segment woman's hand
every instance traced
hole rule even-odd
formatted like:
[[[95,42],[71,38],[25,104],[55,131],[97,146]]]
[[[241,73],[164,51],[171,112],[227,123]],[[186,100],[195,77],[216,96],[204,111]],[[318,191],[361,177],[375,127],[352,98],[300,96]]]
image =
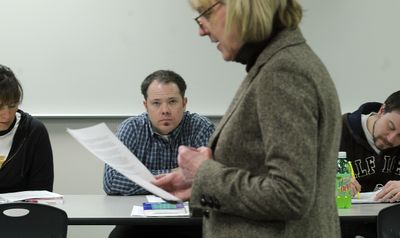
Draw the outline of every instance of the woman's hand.
[[[191,183],[188,183],[184,180],[181,169],[176,169],[175,171],[167,174],[164,174],[155,176],[155,180],[151,182],[157,186],[169,192],[180,199],[184,201],[189,200],[191,196]]]
[[[183,200],[189,200],[191,197],[192,184],[195,177],[199,168],[204,161],[212,158],[212,153],[210,149],[206,147],[201,147],[197,149],[185,146],[179,146],[178,162],[179,168],[174,171],[170,173],[156,176],[154,181],[152,183],[160,187],[174,195],[179,198]]]

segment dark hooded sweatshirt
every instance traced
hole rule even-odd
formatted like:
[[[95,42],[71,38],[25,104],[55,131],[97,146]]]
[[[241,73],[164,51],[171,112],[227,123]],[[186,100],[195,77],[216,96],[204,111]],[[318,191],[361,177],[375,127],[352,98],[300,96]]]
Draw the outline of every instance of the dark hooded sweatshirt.
[[[53,187],[54,174],[53,169],[53,155],[48,133],[45,127],[42,123],[23,111],[19,110],[21,117],[16,133],[13,139],[12,146],[5,162],[0,170],[0,193],[12,192],[28,190],[45,190],[52,191]],[[15,127],[15,121],[13,125]]]
[[[355,173],[355,177],[362,187],[362,192],[374,191],[376,185],[379,184],[385,185],[389,180],[400,180],[400,146],[383,150],[378,155],[375,151],[369,144],[362,128],[361,115],[364,114],[368,115],[372,112],[378,112],[382,104],[380,103],[372,102],[361,105],[359,109],[352,113],[343,114],[343,124],[340,151],[346,151],[348,160],[351,161]]]

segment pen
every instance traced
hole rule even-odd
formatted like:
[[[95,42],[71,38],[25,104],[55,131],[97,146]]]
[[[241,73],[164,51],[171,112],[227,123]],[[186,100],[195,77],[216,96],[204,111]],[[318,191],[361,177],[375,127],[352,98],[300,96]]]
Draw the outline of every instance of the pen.
[[[349,166],[351,173],[353,179],[355,179],[355,175],[352,165],[350,161],[348,161]],[[360,192],[357,192],[357,197],[359,200],[360,196]]]

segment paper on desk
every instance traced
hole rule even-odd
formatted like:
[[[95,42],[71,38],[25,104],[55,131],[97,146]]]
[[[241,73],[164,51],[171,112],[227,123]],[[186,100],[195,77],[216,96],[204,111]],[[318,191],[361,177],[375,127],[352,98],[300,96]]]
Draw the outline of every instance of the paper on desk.
[[[131,216],[150,217],[189,217],[190,215],[189,208],[187,204],[185,204],[185,213],[161,213],[148,214],[144,214],[143,206],[133,206],[133,208],[131,212]]]
[[[63,196],[57,193],[51,192],[44,190],[33,190],[31,191],[24,191],[8,193],[1,193],[0,196],[0,203],[13,202],[28,200],[34,202],[38,202],[42,201],[43,202],[47,201],[49,202],[53,201],[55,202],[62,201]]]
[[[354,204],[361,203],[380,203],[383,201],[377,201],[374,199],[376,195],[380,190],[372,192],[366,192],[360,193],[360,195],[359,197],[355,196],[352,200],[353,205]]]
[[[144,211],[143,206],[138,206],[134,205],[131,212],[131,216],[151,217],[182,217],[180,216],[186,217],[190,216],[189,203],[187,202],[184,203],[185,208],[185,212],[183,213],[179,212],[181,211],[175,213],[173,212],[167,212],[163,213],[162,211],[156,213],[150,214],[145,214]],[[152,202],[154,203],[158,202],[162,202],[164,201],[160,198],[156,196],[152,195],[147,195],[146,198],[148,202]]]
[[[67,129],[67,132],[71,134],[75,139],[98,158],[103,161],[123,175],[150,192],[168,201],[181,201],[178,198],[151,183],[154,178],[150,171],[138,159],[111,131],[103,122],[97,125],[80,129]]]

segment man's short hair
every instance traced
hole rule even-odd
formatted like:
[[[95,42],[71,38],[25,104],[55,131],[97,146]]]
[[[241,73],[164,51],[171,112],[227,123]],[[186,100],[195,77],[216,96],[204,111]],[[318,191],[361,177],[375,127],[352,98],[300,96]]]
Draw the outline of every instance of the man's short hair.
[[[387,113],[394,111],[400,112],[400,90],[393,93],[385,100],[384,105],[385,103],[384,112]]]
[[[186,84],[183,78],[178,74],[170,70],[159,70],[152,73],[145,78],[141,85],[141,91],[145,99],[148,97],[147,92],[149,86],[152,82],[156,80],[157,82],[165,84],[172,83],[176,84],[178,86],[182,99],[185,95],[186,88]]]
[[[6,66],[0,64],[0,104],[3,105],[10,105],[19,104],[22,100],[23,94],[23,90],[21,85],[10,68]]]

